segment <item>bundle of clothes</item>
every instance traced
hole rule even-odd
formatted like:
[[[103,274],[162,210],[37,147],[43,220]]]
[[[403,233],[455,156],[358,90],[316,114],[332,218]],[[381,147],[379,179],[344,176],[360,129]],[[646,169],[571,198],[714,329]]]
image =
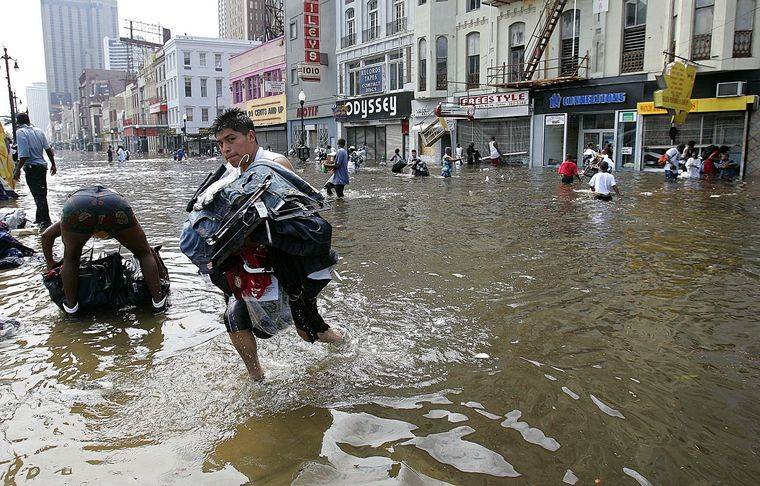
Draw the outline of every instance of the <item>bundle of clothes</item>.
[[[15,268],[23,264],[23,258],[34,254],[34,250],[24,245],[9,233],[12,228],[5,222],[0,220],[0,269]]]
[[[188,206],[189,216],[183,227],[180,242],[181,251],[226,295],[227,307],[224,318],[227,329],[250,329],[258,338],[270,338],[293,324],[311,343],[317,339],[317,334],[330,329],[317,310],[317,296],[331,279],[331,271],[339,257],[331,247],[332,227],[318,212],[325,209],[324,196],[293,172],[267,157],[259,157],[243,172],[229,165],[222,166],[201,185]]]

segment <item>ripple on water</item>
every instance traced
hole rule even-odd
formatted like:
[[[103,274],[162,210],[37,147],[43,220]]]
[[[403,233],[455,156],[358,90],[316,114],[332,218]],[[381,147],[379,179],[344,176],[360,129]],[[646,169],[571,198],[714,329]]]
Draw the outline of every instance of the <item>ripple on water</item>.
[[[560,448],[560,445],[554,438],[548,437],[539,429],[534,427],[530,427],[528,423],[519,421],[522,414],[520,410],[514,410],[506,414],[506,419],[500,424],[506,428],[511,428],[518,431],[526,441],[540,446],[547,450],[554,452]]]

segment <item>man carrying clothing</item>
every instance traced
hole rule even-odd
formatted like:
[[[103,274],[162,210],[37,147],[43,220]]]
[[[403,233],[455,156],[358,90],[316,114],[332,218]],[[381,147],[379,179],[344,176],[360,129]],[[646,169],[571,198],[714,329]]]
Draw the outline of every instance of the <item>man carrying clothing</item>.
[[[333,175],[324,186],[328,195],[332,195],[332,190],[335,189],[338,198],[344,198],[344,187],[349,184],[348,165],[348,154],[345,148],[346,143],[345,139],[338,139],[338,146],[339,148],[332,164],[325,164],[326,167],[334,171]]]
[[[590,187],[595,199],[610,201],[613,199],[610,193],[613,189],[619,198],[622,196],[616,185],[615,179],[613,175],[607,172],[609,167],[608,162],[604,161],[600,165],[600,172],[594,175],[589,182]]]
[[[28,114],[20,112],[17,116],[18,127],[17,132],[18,158],[19,162],[14,174],[14,179],[19,181],[21,169],[24,168],[26,172],[26,182],[35,201],[36,213],[34,222],[44,229],[51,225],[47,199],[47,184],[46,180],[47,164],[42,153],[47,153],[50,163],[50,174],[55,175],[57,171],[53,150],[50,146],[43,131],[30,125],[30,120]]]

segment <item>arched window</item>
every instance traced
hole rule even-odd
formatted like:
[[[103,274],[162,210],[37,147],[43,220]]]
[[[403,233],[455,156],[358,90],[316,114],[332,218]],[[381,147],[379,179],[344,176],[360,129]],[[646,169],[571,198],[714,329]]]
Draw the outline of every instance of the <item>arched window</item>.
[[[626,0],[624,7],[624,29],[621,68],[622,73],[643,71],[644,66],[644,55],[646,35],[646,20],[647,0]]]
[[[466,50],[467,54],[466,77],[466,83],[467,89],[471,89],[479,87],[480,71],[480,36],[479,32],[472,32],[466,36]]]
[[[578,66],[579,36],[580,28],[580,19],[581,11],[577,9],[563,12],[561,20],[561,58],[560,65],[561,75],[572,75],[576,73]]]
[[[525,41],[525,23],[521,22],[515,22],[509,28],[509,82],[518,82],[522,80],[524,69]]]
[[[418,87],[419,91],[427,91],[427,65],[426,61],[427,57],[427,41],[423,38],[419,40],[418,49],[418,73],[419,85]]]
[[[444,36],[439,36],[436,40],[436,90],[447,90],[448,86],[447,77],[448,43],[447,38]]]
[[[733,57],[751,57],[752,53],[752,37],[754,25],[754,21],[756,6],[756,0],[738,0],[737,5],[735,21],[735,27],[733,51]]]
[[[345,22],[344,35],[341,42],[341,47],[344,48],[354,45],[356,42],[356,35],[355,12],[354,8],[350,8],[345,11]]]
[[[379,36],[379,21],[378,0],[369,0],[367,3],[367,27],[364,32],[363,41],[373,40]]]

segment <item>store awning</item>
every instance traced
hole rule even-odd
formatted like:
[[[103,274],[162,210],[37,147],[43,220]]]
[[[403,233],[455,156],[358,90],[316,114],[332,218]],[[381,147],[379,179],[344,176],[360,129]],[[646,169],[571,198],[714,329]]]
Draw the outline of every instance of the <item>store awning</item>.
[[[744,111],[757,109],[758,103],[758,95],[749,95],[745,96],[718,98],[710,98],[692,99],[690,113],[724,112],[733,111]],[[641,115],[663,115],[668,113],[666,110],[654,107],[654,102],[641,102],[637,104],[637,112]]]

